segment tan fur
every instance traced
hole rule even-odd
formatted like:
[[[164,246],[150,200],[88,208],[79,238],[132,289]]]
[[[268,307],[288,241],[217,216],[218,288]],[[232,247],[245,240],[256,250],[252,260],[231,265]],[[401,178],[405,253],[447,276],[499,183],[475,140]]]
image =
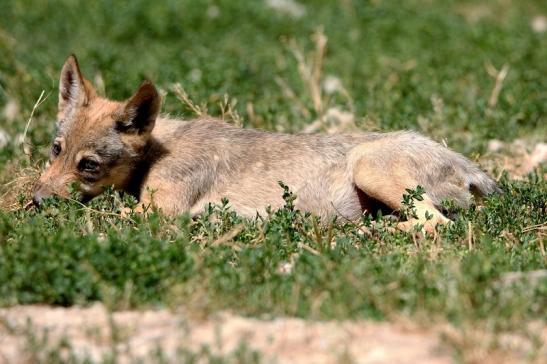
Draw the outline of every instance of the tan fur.
[[[243,216],[252,217],[265,214],[267,205],[277,209],[284,204],[278,181],[284,181],[297,196],[296,206],[326,219],[338,216],[355,221],[365,212],[373,213],[381,208],[391,211],[401,209],[403,193],[420,185],[426,189],[424,200],[416,203],[417,220],[402,222],[399,227],[407,231],[416,223],[425,224],[426,230],[433,230],[436,224],[449,222],[439,209],[442,200],[451,199],[465,207],[472,199],[471,191],[483,195],[498,191],[496,184],[466,158],[419,134],[408,132],[343,134],[335,135],[284,134],[239,128],[208,117],[189,121],[159,117],[160,97],[152,84],[146,81],[129,100],[122,102],[111,101],[97,96],[90,83],[82,77],[75,58],[71,56],[64,65],[61,75],[58,132],[54,142],[62,150],[57,157],[52,149],[51,164],[42,175],[37,185],[35,196],[36,202],[52,194],[66,196],[67,184],[79,181],[80,190],[87,197],[94,197],[109,185],[135,195],[140,200],[140,206],[158,208],[169,214],[199,213],[208,202],[219,203],[222,198],[228,198],[233,209]],[[90,175],[86,158],[97,162],[97,170]],[[426,222],[426,211],[434,217]]]

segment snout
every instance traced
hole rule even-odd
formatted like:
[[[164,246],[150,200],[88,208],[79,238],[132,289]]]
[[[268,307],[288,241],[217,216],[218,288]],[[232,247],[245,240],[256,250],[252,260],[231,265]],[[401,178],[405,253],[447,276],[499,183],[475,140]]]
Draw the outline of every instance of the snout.
[[[35,206],[39,206],[43,201],[46,198],[53,196],[54,194],[52,190],[48,185],[42,184],[41,185],[37,185],[34,190],[33,197],[33,202]]]

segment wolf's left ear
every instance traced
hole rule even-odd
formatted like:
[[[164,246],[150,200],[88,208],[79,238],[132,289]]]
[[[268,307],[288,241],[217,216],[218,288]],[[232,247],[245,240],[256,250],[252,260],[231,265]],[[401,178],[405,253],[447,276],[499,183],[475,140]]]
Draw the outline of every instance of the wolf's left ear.
[[[59,86],[59,94],[58,111],[60,115],[60,119],[63,119],[69,109],[75,109],[87,105],[91,99],[95,96],[95,91],[91,83],[82,76],[76,57],[72,54],[66,60],[61,71]]]
[[[161,105],[161,98],[155,86],[149,81],[144,81],[135,93],[126,103],[121,114],[117,119],[116,124],[118,130],[126,133],[137,134],[149,134],[154,127],[156,119],[159,113]]]

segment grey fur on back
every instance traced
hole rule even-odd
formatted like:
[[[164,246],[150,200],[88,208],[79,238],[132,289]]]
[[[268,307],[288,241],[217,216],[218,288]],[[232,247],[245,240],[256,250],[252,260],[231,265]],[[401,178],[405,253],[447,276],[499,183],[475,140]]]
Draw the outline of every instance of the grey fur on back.
[[[158,118],[153,133],[153,146],[143,160],[154,160],[142,173],[141,198],[147,189],[159,190],[164,210],[175,212],[190,211],[197,214],[207,202],[220,202],[220,198],[227,197],[235,210],[243,215],[252,217],[264,213],[267,206],[280,207],[283,203],[278,180],[286,183],[297,196],[297,207],[325,217],[340,215],[354,220],[362,214],[364,207],[363,197],[354,182],[351,171],[355,163],[351,156],[358,146],[364,152],[376,172],[386,170],[385,183],[405,183],[410,188],[422,185],[437,207],[445,199],[451,199],[461,206],[468,206],[472,198],[470,190],[482,195],[498,191],[496,184],[473,163],[461,155],[415,132],[363,133],[329,135],[307,134],[284,134],[236,127],[213,119],[204,118],[191,121]],[[390,168],[396,172],[390,176]]]

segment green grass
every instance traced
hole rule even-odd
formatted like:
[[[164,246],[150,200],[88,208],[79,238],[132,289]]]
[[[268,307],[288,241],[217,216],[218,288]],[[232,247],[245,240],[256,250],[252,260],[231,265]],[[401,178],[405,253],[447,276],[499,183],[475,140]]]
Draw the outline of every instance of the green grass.
[[[190,118],[193,112],[169,91],[179,81],[192,99],[208,105],[208,112],[219,116],[225,93],[238,101],[234,108],[247,126],[298,132],[332,106],[356,114],[356,126],[363,129],[415,129],[447,142],[467,155],[484,152],[488,139],[540,138],[546,135],[547,35],[533,32],[529,24],[534,15],[547,14],[547,4],[542,1],[501,2],[497,1],[303,1],[307,14],[297,19],[271,10],[261,1],[133,1],[122,4],[109,1],[55,1],[38,4],[26,0],[3,4],[0,25],[0,106],[16,103],[20,110],[12,115],[0,114],[0,127],[14,138],[0,153],[0,180],[10,182],[15,172],[43,163],[53,130],[59,70],[67,55],[76,52],[85,74],[110,96],[121,99],[130,95],[143,78],[151,78],[166,92],[164,111]],[[546,217],[547,185],[541,170],[521,181],[501,180],[506,193],[486,200],[483,208],[457,212],[454,225],[441,230],[436,238],[418,238],[381,229],[368,236],[369,216],[358,226],[343,222],[324,226],[288,206],[263,220],[245,221],[222,206],[213,208],[194,221],[185,216],[170,218],[154,213],[146,217],[134,213],[122,218],[118,211],[129,202],[110,192],[85,207],[75,202],[53,200],[41,209],[0,210],[0,306],[28,303],[71,305],[102,301],[113,308],[182,305],[201,314],[227,309],[246,315],[265,317],[288,315],[315,319],[394,318],[404,314],[421,321],[485,321],[497,328],[520,329],[525,321],[547,320],[547,280],[504,283],[504,273],[546,269],[544,222]],[[320,75],[337,77],[347,92],[322,93],[320,110],[313,102],[309,89],[299,73],[294,49],[301,49],[309,65],[317,46],[313,37],[321,27],[328,41]],[[35,112],[27,137],[35,148],[26,156],[14,137],[23,132],[32,109],[42,90],[49,96]],[[497,71],[507,64],[509,70],[497,100],[490,101]],[[0,192],[19,192],[17,184],[6,184]],[[21,188],[20,207],[28,198]],[[476,21],[471,18],[478,12],[485,15]],[[286,96],[289,87],[295,97]]]
[[[502,326],[519,327],[524,319],[544,318],[547,301],[547,280],[532,284],[524,279],[509,286],[503,283],[503,272],[545,269],[545,261],[536,232],[528,228],[544,221],[546,181],[535,178],[525,182],[505,184],[507,192],[504,196],[487,200],[482,210],[461,211],[454,225],[443,230],[436,239],[414,239],[408,234],[386,232],[381,227],[370,236],[362,231],[371,225],[367,218],[361,226],[337,223],[322,228],[314,218],[293,210],[290,204],[264,220],[248,221],[240,218],[224,206],[212,207],[194,222],[187,217],[169,218],[154,213],[147,217],[135,213],[123,219],[116,215],[125,205],[117,194],[106,194],[85,207],[76,202],[54,200],[38,211],[6,213],[0,214],[0,233],[4,240],[0,245],[0,305],[38,302],[59,305],[81,304],[101,300],[115,309],[156,305],[184,305],[203,314],[226,308],[249,315],[292,315],[319,319],[368,318],[388,318],[399,313],[448,319],[456,322],[492,318]],[[473,233],[470,244],[468,226]]]

